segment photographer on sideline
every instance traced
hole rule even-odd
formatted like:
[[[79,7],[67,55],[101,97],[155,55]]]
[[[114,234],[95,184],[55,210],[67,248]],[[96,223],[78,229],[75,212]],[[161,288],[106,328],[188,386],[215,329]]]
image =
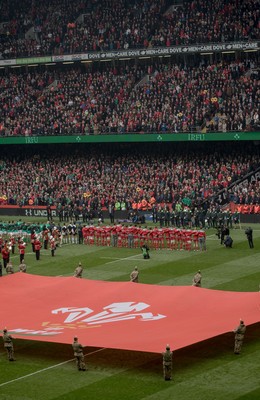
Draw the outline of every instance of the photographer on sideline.
[[[245,231],[246,236],[247,234],[247,238],[249,245],[250,248],[254,248],[253,241],[253,231],[251,227],[248,227]]]
[[[141,247],[141,249],[143,256],[144,259],[148,259],[150,258],[149,251],[150,250],[148,246],[145,244],[144,243]]]
[[[231,236],[227,235],[224,241],[224,245],[228,248],[232,248],[233,242],[233,238],[232,240]]]

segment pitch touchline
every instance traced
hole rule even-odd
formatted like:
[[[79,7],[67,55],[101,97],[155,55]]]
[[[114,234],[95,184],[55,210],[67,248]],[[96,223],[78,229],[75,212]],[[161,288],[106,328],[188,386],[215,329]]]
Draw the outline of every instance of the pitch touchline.
[[[4,383],[0,384],[0,387],[26,378],[37,374],[43,372],[57,367],[73,361],[76,359],[74,358],[69,360],[68,360],[58,364],[48,367],[26,375],[12,380]],[[97,350],[96,350],[85,355],[86,356],[88,356],[104,350],[107,348],[102,348]]]

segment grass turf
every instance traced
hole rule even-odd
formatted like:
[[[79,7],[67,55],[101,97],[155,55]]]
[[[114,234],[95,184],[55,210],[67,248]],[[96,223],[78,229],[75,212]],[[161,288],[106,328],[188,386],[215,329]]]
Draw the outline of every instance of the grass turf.
[[[234,335],[229,333],[174,352],[173,381],[165,382],[162,376],[162,360],[160,355],[109,349],[85,348],[86,360],[89,370],[85,372],[77,372],[71,346],[67,345],[21,340],[15,340],[15,351],[17,362],[8,364],[4,350],[0,347],[0,399],[13,400],[94,399],[115,400],[119,399],[140,400],[189,399],[196,398],[208,400],[260,399],[260,324],[248,327],[241,355],[235,357],[233,353]],[[117,281],[129,280],[129,275],[136,264],[140,271],[140,281],[144,283],[166,285],[190,285],[194,274],[200,268],[202,272],[202,286],[213,289],[241,291],[258,291],[260,280],[260,225],[254,225],[254,249],[249,249],[243,229],[232,230],[231,235],[234,240],[234,248],[228,249],[222,247],[213,230],[207,230],[207,252],[174,252],[166,250],[151,251],[151,260],[143,260],[139,249],[118,249],[79,245],[66,245],[57,250],[55,257],[51,257],[50,250],[42,250],[41,260],[37,262],[28,245],[26,254],[26,262],[29,273],[55,276],[59,275],[70,276],[80,260],[84,267],[84,278]],[[19,257],[16,253],[11,258],[16,269],[19,262]],[[0,324],[5,325],[0,312]],[[198,309],[198,324],[200,312]],[[163,350],[166,343],[162,343]]]

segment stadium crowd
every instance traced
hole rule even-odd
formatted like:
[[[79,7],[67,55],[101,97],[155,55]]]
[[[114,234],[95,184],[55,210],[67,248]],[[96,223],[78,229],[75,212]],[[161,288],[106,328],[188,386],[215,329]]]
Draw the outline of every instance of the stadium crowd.
[[[14,69],[1,69],[0,74],[0,136],[75,135],[142,133],[153,133],[259,131],[259,65],[257,55],[237,54],[233,57],[211,57],[206,62],[204,57],[185,57],[155,60],[150,64],[146,61],[82,64]],[[194,206],[216,195],[221,190],[227,190],[225,195],[236,204],[259,205],[259,180],[242,187],[238,184],[230,193],[227,186],[258,166],[257,155],[238,155],[233,152],[223,155],[221,161],[216,153],[184,155],[152,153],[145,149],[141,157],[139,153],[101,153],[92,148],[91,154],[78,153],[69,155],[55,154],[13,157],[3,154],[0,166],[0,204],[74,206],[99,210],[113,203],[116,209],[143,209],[164,203],[184,207]],[[169,8],[172,2],[164,0],[142,1],[85,0],[42,0],[34,1],[2,0],[0,7],[0,21],[5,22],[0,29],[0,58],[93,51],[212,42],[259,39],[259,1],[215,0],[209,3],[205,0],[195,1],[184,0],[182,4]]]
[[[123,148],[114,146],[102,150],[89,146],[80,150],[72,150],[63,154],[61,149],[57,151],[46,150],[34,155],[23,154],[17,155],[2,153],[0,168],[0,198],[1,204],[18,205],[46,205],[88,207],[94,210],[98,210],[113,204],[117,210],[144,209],[151,208],[155,204],[171,204],[174,208],[178,202],[181,208],[188,207],[193,207],[217,196],[218,192],[225,188],[228,193],[228,186],[259,167],[259,157],[253,147],[249,153],[238,152],[237,148],[221,154],[223,147],[218,150],[205,152],[189,152],[185,155],[182,151],[173,150],[169,144],[167,150],[160,151],[157,144],[149,146],[145,144],[145,151],[137,150],[130,147]],[[239,203],[259,204],[259,180],[242,187],[236,185],[234,197],[230,200]]]
[[[244,40],[259,40],[259,0],[238,1],[214,0],[210,2],[206,0],[195,1],[191,0],[184,0],[177,5],[173,6],[171,1],[167,0],[76,0],[72,2],[68,0],[39,0],[35,1],[3,0],[0,9],[1,21],[6,22],[1,31],[0,52],[2,58],[13,58],[31,56],[78,53],[82,52],[165,46],[184,44],[237,41]],[[31,27],[33,32],[27,33]]]
[[[92,70],[87,70],[83,67],[60,68],[43,70],[36,69],[24,72],[11,71],[0,75],[0,93],[2,106],[0,110],[0,136],[12,136],[90,134],[165,132],[191,132],[197,130],[207,132],[247,131],[259,129],[259,71],[256,67],[255,58],[240,60],[230,62],[208,63],[201,61],[192,66],[181,63],[155,63],[147,66],[143,64],[110,66]]]

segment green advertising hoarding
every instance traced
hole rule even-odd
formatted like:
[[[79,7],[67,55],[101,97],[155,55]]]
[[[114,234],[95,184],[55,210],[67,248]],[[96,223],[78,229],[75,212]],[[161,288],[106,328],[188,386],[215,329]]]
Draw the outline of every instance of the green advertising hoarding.
[[[33,64],[48,63],[52,62],[52,57],[50,56],[45,56],[41,57],[36,57],[24,58],[20,58],[16,59],[16,65],[28,65]]]
[[[158,142],[189,142],[234,141],[256,141],[260,140],[260,132],[230,132],[226,133],[174,133],[165,133],[143,134],[92,135],[56,136],[48,136],[4,137],[0,138],[0,145],[17,145],[15,144],[23,145],[44,144],[79,143],[119,143]]]

